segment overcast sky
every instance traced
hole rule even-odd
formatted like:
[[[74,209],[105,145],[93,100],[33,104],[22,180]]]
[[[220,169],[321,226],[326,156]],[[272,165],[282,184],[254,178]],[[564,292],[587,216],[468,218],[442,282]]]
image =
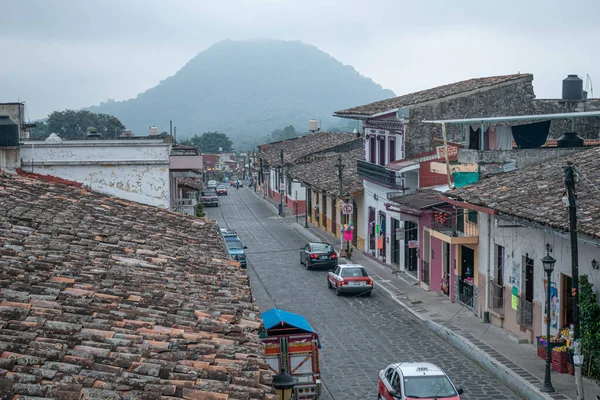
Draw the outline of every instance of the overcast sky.
[[[0,102],[26,101],[31,120],[42,117],[55,110],[86,107],[109,99],[122,100],[134,97],[174,73],[199,52],[220,40],[266,38],[302,41],[314,45],[399,95],[469,78],[527,72],[534,74],[534,87],[538,98],[561,97],[561,80],[573,72],[584,78],[588,73],[597,87],[595,98],[600,96],[600,0],[490,0],[215,0],[20,0],[3,2],[0,29],[0,45],[3,55],[0,64]]]

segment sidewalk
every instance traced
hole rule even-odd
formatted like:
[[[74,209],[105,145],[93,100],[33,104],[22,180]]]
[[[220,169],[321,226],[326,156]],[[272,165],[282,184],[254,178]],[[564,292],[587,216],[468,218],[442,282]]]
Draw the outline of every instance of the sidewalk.
[[[557,392],[548,394],[540,392],[545,372],[545,361],[538,357],[535,345],[522,343],[508,331],[491,324],[486,324],[469,310],[445,296],[434,292],[428,292],[420,288],[416,279],[411,274],[394,271],[355,249],[352,255],[352,261],[360,264],[367,268],[384,295],[399,304],[428,326],[431,330],[446,340],[469,358],[478,363],[490,373],[527,399],[552,399],[561,400],[576,399],[575,381],[573,376],[552,371],[552,383]],[[300,216],[296,224],[296,219],[287,208],[283,220],[309,240],[327,241],[339,250],[339,239],[310,223],[308,228],[304,228],[304,217]],[[584,392],[586,399],[595,400],[596,395],[600,395],[600,386],[584,377]],[[277,210],[268,196],[264,200],[261,192],[256,192],[257,197],[265,202],[276,215]]]

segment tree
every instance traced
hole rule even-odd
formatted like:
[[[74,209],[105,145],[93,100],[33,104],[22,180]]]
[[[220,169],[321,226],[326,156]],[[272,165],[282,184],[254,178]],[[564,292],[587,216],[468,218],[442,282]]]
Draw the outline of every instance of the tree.
[[[46,121],[37,123],[38,126],[33,130],[32,137],[38,139],[42,139],[48,136],[52,133],[57,133],[61,138],[66,139],[82,138],[86,137],[88,128],[93,127],[103,137],[109,138],[118,136],[125,127],[117,118],[111,115],[94,113],[84,110],[77,111],[73,110],[66,110],[64,111],[56,111],[50,114]]]
[[[273,142],[297,137],[298,135],[293,125],[288,125],[290,126],[286,126],[283,130],[279,129],[274,130],[271,134],[270,137],[270,141]]]
[[[226,134],[215,131],[213,132],[206,132],[199,136],[197,134],[190,138],[184,141],[183,144],[200,148],[203,153],[220,153],[219,149],[220,147],[222,152],[228,152],[232,151],[232,142]]]

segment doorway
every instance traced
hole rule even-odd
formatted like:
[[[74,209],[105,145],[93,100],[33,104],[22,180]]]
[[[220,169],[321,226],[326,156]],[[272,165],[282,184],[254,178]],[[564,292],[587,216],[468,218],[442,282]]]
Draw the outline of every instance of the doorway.
[[[375,208],[373,207],[369,207],[368,210],[368,232],[369,244],[368,248],[372,256],[375,256],[376,241],[375,240]]]
[[[450,244],[446,242],[442,242],[443,259],[442,274],[442,280],[441,285],[442,293],[449,297],[450,289],[450,278],[451,274],[450,273],[451,257]]]
[[[562,278],[561,279],[562,296],[561,307],[561,325],[563,328],[568,327],[573,323],[573,298],[572,294],[573,282],[571,277],[567,275],[561,274]]]
[[[391,218],[392,228],[390,233],[392,237],[392,245],[391,249],[392,255],[392,264],[393,264],[399,267],[400,251],[400,232],[399,234],[400,221],[394,218]]]
[[[524,296],[526,301],[530,303],[534,302],[533,301],[534,283],[534,260],[526,256],[525,259],[525,291]]]
[[[331,230],[334,235],[336,235],[337,214],[337,210],[335,206],[335,200],[332,196],[331,201],[332,219],[332,223]],[[340,223],[344,220],[342,219],[341,219]],[[339,230],[342,231],[342,229]]]
[[[406,271],[412,273],[416,278],[418,267],[418,254],[417,256],[418,247],[412,246],[411,248],[409,242],[418,240],[418,225],[415,223],[409,221],[405,221],[405,265]],[[425,254],[422,256],[427,257],[427,255]]]
[[[459,301],[464,304],[470,307],[474,307],[474,259],[475,261],[474,250],[465,246],[461,246],[461,270],[459,284]]]

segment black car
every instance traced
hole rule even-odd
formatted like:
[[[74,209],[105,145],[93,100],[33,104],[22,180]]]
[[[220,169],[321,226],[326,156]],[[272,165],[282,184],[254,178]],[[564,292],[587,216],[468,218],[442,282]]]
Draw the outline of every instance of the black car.
[[[315,267],[323,266],[334,267],[338,265],[338,254],[330,244],[323,242],[317,242],[313,243],[309,243],[302,248],[300,252],[300,263],[304,265],[309,270]]]

